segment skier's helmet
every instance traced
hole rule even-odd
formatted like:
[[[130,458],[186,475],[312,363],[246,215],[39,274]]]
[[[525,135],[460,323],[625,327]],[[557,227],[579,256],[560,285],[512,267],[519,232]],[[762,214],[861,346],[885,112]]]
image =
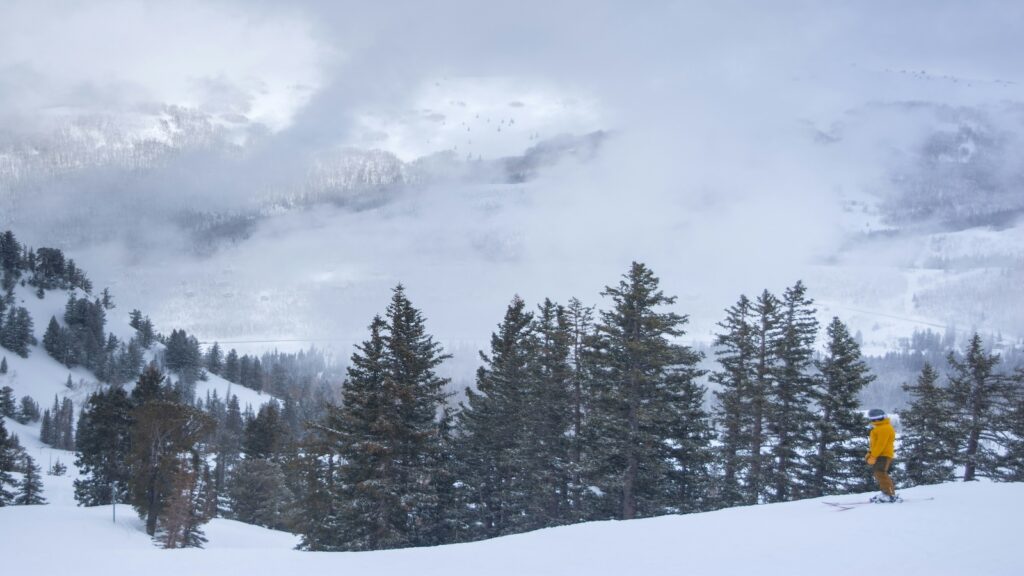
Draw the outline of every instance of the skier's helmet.
[[[882,409],[874,408],[868,411],[868,415],[869,420],[874,421],[878,421],[884,419],[886,416],[885,412]]]

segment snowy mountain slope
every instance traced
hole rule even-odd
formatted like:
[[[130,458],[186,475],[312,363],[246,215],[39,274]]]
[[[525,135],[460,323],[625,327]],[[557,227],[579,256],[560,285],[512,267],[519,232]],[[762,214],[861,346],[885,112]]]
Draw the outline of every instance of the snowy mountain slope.
[[[42,409],[50,408],[54,397],[72,399],[77,409],[81,407],[89,394],[97,390],[100,385],[93,374],[81,366],[69,368],[51,358],[41,344],[43,336],[51,316],[62,319],[69,292],[63,290],[47,291],[42,299],[38,298],[32,290],[18,285],[15,289],[15,305],[27,308],[34,322],[33,331],[39,344],[31,347],[28,358],[22,358],[6,349],[0,348],[0,355],[7,359],[9,373],[0,375],[0,386],[11,386],[17,399],[27,395],[37,401]],[[244,410],[247,405],[256,409],[270,400],[271,396],[231,383],[216,375],[208,374],[207,379],[196,383],[196,397],[202,399],[215,392],[221,399],[225,399],[229,393],[238,397],[240,406]],[[128,324],[128,311],[116,308],[108,312],[106,331],[114,334],[123,341],[127,341],[135,332]],[[152,350],[146,353],[147,361],[152,360],[154,353],[164,345],[155,342]],[[70,375],[72,387],[66,385]]]
[[[623,522],[598,522],[551,529],[475,543],[367,553],[311,553],[292,550],[298,540],[292,535],[219,519],[204,527],[209,541],[206,549],[159,550],[146,538],[139,520],[127,507],[118,507],[117,523],[112,522],[111,507],[79,508],[58,493],[70,491],[70,478],[45,477],[49,506],[0,508],[0,552],[12,573],[36,573],[42,566],[87,575],[149,574],[155,576],[178,574],[244,575],[271,574],[337,575],[342,574],[471,576],[660,574],[800,576],[809,575],[859,576],[883,566],[886,573],[902,574],[1011,576],[1024,572],[1024,559],[1016,552],[1018,515],[1024,510],[1024,484],[948,484],[903,490],[906,498],[936,498],[897,505],[867,505],[839,513],[821,501],[858,501],[867,497],[854,495]],[[73,559],[73,565],[62,566],[55,557]]]

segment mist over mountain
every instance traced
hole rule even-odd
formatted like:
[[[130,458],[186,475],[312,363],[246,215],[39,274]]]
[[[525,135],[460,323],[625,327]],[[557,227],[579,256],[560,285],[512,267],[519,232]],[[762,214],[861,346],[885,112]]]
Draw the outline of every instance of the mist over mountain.
[[[0,66],[5,112],[0,117],[0,225],[27,242],[67,249],[130,309],[145,308],[159,325],[181,326],[205,340],[314,340],[346,347],[357,340],[393,285],[403,282],[428,316],[437,336],[454,349],[478,350],[514,293],[534,304],[545,297],[600,303],[599,293],[637,259],[649,264],[691,319],[687,339],[711,341],[723,309],[739,296],[805,281],[824,319],[837,314],[861,332],[866,351],[884,352],[917,328],[1000,334],[1013,341],[1024,335],[1024,307],[1016,292],[1024,276],[1024,174],[1020,66],[1004,47],[1020,44],[1004,12],[993,5],[915,4],[880,11],[829,4],[778,11],[737,4],[664,6],[642,16],[612,7],[566,2],[541,22],[528,15],[540,5],[473,10],[456,1],[428,7],[384,7],[352,13],[333,3],[305,2],[288,9],[264,5],[187,3],[180,12],[115,10],[131,4],[103,2],[57,17],[57,5],[16,3],[8,7]],[[77,41],[86,69],[72,71],[59,55]],[[287,38],[289,48],[269,58],[265,44]],[[17,28],[26,22],[48,22],[31,38]],[[168,65],[158,73],[148,66],[156,58]],[[131,55],[114,47],[130,41]]]

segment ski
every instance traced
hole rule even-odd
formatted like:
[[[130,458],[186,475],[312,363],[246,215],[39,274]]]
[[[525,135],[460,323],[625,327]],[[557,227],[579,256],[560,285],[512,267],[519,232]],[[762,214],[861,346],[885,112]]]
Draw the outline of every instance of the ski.
[[[868,500],[862,501],[836,502],[824,502],[822,503],[834,508],[838,511],[846,511],[862,505],[883,504],[896,504],[910,502],[930,501],[936,499],[933,497],[911,498],[901,498],[898,502],[876,502]]]

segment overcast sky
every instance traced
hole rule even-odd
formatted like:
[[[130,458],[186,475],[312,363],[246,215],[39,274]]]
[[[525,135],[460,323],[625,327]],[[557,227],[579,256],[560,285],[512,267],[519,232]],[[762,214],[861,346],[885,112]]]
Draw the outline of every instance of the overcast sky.
[[[154,205],[186,205],[223,195],[225,206],[244,200],[254,187],[295,178],[308,153],[338,147],[387,150],[406,161],[447,149],[469,159],[514,155],[549,137],[605,130],[611,135],[593,162],[561,164],[524,187],[451,186],[424,192],[382,209],[357,214],[335,209],[282,216],[261,224],[249,241],[201,259],[160,252],[158,240],[144,260],[127,254],[122,237],[78,248],[100,282],[119,286],[127,302],[148,308],[160,322],[185,324],[205,338],[241,337],[248,331],[271,337],[359,335],[387,297],[386,287],[404,280],[443,338],[483,341],[515,292],[529,299],[580,297],[590,302],[634,260],[648,261],[706,336],[723,308],[743,293],[780,289],[799,278],[810,278],[849,241],[849,230],[866,225],[842,210],[850,200],[885,193],[895,164],[935,128],[934,112],[887,112],[885,105],[917,103],[991,112],[1022,101],[1021,2],[540,2],[307,2],[217,1],[136,2],[99,0],[87,3],[9,0],[0,5],[0,131],[8,138],[52,132],[76,114],[143,115],[155,105],[174,104],[259,126],[268,134],[237,163],[191,161],[164,185],[146,184]],[[180,293],[212,286],[237,298],[249,323],[225,323],[220,299],[197,304]],[[301,313],[301,322],[277,319],[284,301]],[[820,295],[840,291],[821,278]],[[152,230],[153,237],[172,238],[173,230]],[[54,196],[57,212],[69,196]]]

